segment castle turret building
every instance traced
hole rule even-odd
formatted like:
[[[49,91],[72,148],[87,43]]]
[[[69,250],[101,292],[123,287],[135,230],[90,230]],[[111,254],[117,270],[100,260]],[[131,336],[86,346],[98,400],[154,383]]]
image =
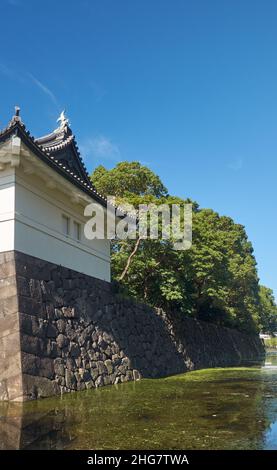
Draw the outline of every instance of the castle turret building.
[[[0,133],[0,253],[15,251],[57,264],[106,281],[110,281],[110,244],[108,240],[102,239],[87,240],[84,234],[84,225],[87,220],[84,216],[84,209],[90,202],[97,202],[106,208],[106,200],[93,187],[81,157],[67,118],[63,112],[59,119],[60,126],[48,135],[36,139],[32,137],[21,120],[18,107],[7,128]]]

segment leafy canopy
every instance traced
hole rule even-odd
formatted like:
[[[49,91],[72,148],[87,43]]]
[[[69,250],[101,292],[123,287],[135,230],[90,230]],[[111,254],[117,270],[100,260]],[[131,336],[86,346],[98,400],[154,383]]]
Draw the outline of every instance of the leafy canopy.
[[[120,280],[122,287],[126,293],[155,307],[162,308],[169,313],[179,310],[192,317],[251,332],[259,330],[270,331],[276,330],[277,313],[272,291],[259,285],[255,258],[253,254],[253,249],[243,226],[235,223],[230,217],[222,216],[210,209],[200,209],[197,203],[193,202],[193,245],[189,251],[174,251],[171,240],[117,240],[112,243],[112,275],[115,280]],[[186,203],[191,202],[169,194],[161,180],[153,171],[137,162],[121,162],[109,171],[102,166],[97,167],[90,178],[99,192],[103,194],[116,196],[118,204],[125,200],[136,207],[140,204]]]

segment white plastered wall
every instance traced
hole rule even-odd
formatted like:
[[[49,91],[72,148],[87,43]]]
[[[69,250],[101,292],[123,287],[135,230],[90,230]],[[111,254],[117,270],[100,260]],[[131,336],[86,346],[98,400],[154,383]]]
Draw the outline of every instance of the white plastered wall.
[[[23,172],[21,167],[16,169],[15,212],[15,249],[21,252],[46,260],[110,282],[110,242],[106,240],[87,240],[84,235],[84,225],[87,220],[84,216],[84,205],[72,202],[72,198],[75,188],[72,184],[68,195],[59,190],[57,185],[53,188],[46,185],[37,174],[28,175]],[[63,232],[63,214],[70,218],[70,233],[67,237]],[[73,227],[74,221],[81,225],[81,240],[74,239]]]
[[[55,172],[45,165],[45,170],[49,176],[49,180],[51,184],[51,171],[55,180],[55,185],[48,185],[38,172],[26,171],[26,166],[20,165],[16,169],[9,167],[0,171],[0,252],[15,250],[60,265],[103,280],[110,281],[110,242],[106,240],[87,240],[84,236],[83,226],[87,220],[84,216],[84,210],[85,202],[78,199],[78,190],[70,183],[68,187],[68,194],[65,193],[63,177],[59,176],[63,191],[59,187],[59,180]],[[70,233],[67,237],[63,232],[63,225],[62,218],[63,214],[70,218]],[[81,225],[81,240],[74,239],[73,226],[74,221]]]
[[[9,168],[4,170],[0,171],[0,252],[12,251],[14,249],[15,235],[14,237],[15,227],[14,219],[15,215],[15,169]]]

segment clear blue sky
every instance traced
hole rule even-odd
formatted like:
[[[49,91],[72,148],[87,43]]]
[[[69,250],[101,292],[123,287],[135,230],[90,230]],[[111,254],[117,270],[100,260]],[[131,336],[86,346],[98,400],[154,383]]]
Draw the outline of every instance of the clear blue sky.
[[[277,263],[276,179],[277,163],[277,2],[272,0],[121,0],[0,0],[1,28],[0,85],[0,128],[5,125],[13,112],[13,104],[20,104],[26,126],[37,136],[53,129],[59,112],[65,107],[90,171],[99,162],[111,168],[118,160],[138,160],[147,164],[162,177],[170,192],[197,200],[202,207],[211,207],[221,214],[229,215],[245,226],[255,249],[261,281],[277,291],[276,267]]]

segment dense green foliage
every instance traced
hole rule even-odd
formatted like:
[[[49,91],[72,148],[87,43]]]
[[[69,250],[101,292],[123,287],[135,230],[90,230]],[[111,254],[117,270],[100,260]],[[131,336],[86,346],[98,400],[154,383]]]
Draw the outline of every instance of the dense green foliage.
[[[277,332],[277,308],[272,290],[264,286],[260,286],[260,302],[261,308],[260,319],[260,327],[261,331],[265,333],[269,333],[273,334]]]
[[[265,339],[264,342],[267,349],[277,349],[277,337],[272,337],[269,339]]]
[[[119,280],[127,293],[153,306],[162,308],[167,312],[177,309],[197,318],[249,331],[255,331],[259,329],[271,331],[275,328],[277,316],[276,307],[271,290],[260,287],[252,246],[247,237],[244,227],[235,223],[231,218],[219,215],[211,209],[199,209],[197,204],[193,202],[193,240],[192,249],[185,251],[174,251],[170,240],[129,240],[117,240],[112,243],[112,268],[113,278]],[[149,169],[137,162],[122,162],[110,171],[101,166],[92,173],[92,180],[98,191],[106,195],[115,195],[119,204],[126,200],[136,207],[140,204],[153,202],[154,204],[191,202],[170,195],[158,176]]]

